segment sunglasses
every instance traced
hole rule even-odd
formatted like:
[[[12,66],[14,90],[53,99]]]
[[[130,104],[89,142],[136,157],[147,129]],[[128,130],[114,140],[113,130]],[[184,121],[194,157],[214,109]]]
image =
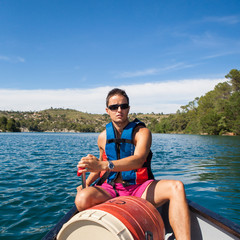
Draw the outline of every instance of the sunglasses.
[[[128,109],[129,108],[129,104],[125,103],[126,104],[116,104],[108,106],[109,109],[112,110],[116,110],[120,107],[122,109]]]

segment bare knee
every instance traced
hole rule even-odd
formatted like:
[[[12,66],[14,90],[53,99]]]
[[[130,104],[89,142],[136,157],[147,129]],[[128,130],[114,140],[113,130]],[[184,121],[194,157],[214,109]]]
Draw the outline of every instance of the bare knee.
[[[82,211],[89,208],[106,201],[112,198],[110,194],[108,193],[103,189],[96,187],[89,187],[82,190],[78,189],[78,191],[75,200],[75,204],[76,206],[79,211]]]
[[[82,211],[92,206],[92,202],[91,198],[87,192],[83,191],[78,191],[78,192],[75,199],[75,204],[78,210],[78,211]]]
[[[181,181],[175,180],[173,180],[171,186],[171,188],[173,196],[178,197],[185,197],[185,192],[184,185]]]

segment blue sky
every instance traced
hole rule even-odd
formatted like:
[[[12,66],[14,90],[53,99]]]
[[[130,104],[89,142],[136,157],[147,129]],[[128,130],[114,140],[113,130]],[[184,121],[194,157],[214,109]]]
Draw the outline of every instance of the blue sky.
[[[132,110],[138,112],[174,112],[181,106],[213,89],[218,82],[224,81],[224,76],[233,68],[239,69],[240,51],[240,0],[208,0],[194,1],[174,0],[170,1],[156,0],[150,0],[146,1],[138,0],[127,1],[123,0],[92,0],[86,1],[78,0],[0,0],[0,110],[40,110],[50,107],[58,107],[71,108],[89,112],[104,112],[104,99],[108,90],[114,87],[122,87],[127,90],[133,103]]]

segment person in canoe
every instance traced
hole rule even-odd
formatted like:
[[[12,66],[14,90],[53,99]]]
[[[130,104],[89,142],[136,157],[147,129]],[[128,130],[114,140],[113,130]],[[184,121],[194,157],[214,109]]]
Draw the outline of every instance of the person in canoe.
[[[98,136],[98,145],[100,153],[99,158],[90,154],[80,160],[77,166],[80,173],[86,172],[90,172],[86,182],[87,188],[82,189],[82,185],[77,188],[77,194],[75,200],[76,206],[79,212],[118,196],[134,196],[143,198],[152,203],[156,208],[169,201],[169,220],[175,235],[176,239],[190,239],[190,218],[183,182],[175,180],[155,180],[151,170],[151,161],[152,153],[150,149],[152,141],[152,136],[150,130],[145,127],[144,123],[136,119],[130,123],[128,116],[130,108],[129,103],[129,99],[125,91],[114,87],[108,94],[106,100],[106,111],[112,121],[106,125],[106,129]],[[100,177],[100,180],[93,186],[90,185]]]

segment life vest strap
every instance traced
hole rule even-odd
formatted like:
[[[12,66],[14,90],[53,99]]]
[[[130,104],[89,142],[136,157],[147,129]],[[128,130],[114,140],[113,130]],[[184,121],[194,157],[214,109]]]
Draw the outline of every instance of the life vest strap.
[[[112,142],[120,144],[121,143],[126,143],[133,144],[133,140],[125,139],[109,139],[105,141],[108,143],[114,143]]]

